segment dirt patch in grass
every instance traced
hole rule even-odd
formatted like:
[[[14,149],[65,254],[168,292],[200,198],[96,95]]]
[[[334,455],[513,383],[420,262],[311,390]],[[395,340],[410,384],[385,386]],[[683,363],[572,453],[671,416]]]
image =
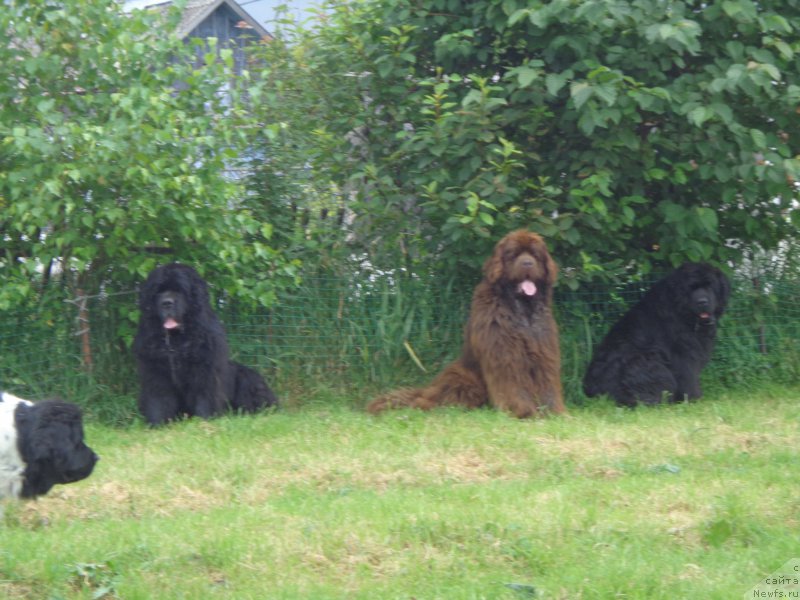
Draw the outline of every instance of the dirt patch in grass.
[[[419,471],[431,478],[437,483],[451,482],[458,483],[482,483],[490,481],[505,480],[521,477],[521,474],[513,474],[508,471],[509,457],[487,458],[471,448],[451,454],[445,454],[429,460],[421,460],[418,466]]]
[[[421,453],[396,462],[387,456],[374,457],[374,461],[337,456],[328,458],[325,463],[311,462],[286,466],[285,470],[262,473],[245,494],[247,502],[265,502],[271,495],[281,493],[285,488],[293,486],[309,486],[324,491],[333,491],[349,488],[359,488],[382,492],[394,487],[410,487],[454,483],[481,483],[503,479],[528,477],[523,473],[512,473],[507,469],[508,457],[488,458],[473,450],[464,450],[451,454],[435,454]]]
[[[538,449],[548,458],[560,458],[578,460],[597,458],[614,459],[628,454],[639,444],[637,440],[613,438],[580,438],[560,439],[552,437],[544,437],[540,436],[535,439]]]
[[[114,518],[124,519],[137,518],[143,514],[167,516],[178,511],[194,511],[201,512],[231,502],[230,496],[217,494],[212,491],[201,490],[184,485],[172,489],[169,494],[162,495],[163,490],[155,490],[116,481],[106,481],[80,486],[67,486],[56,488],[47,495],[33,501],[21,501],[16,514],[21,525],[30,528],[45,526],[58,519],[68,521]]]
[[[19,524],[30,529],[48,525],[56,520],[127,519],[143,516],[167,516],[180,512],[203,512],[234,503],[263,503],[295,486],[311,487],[324,493],[354,487],[384,491],[392,487],[418,486],[438,481],[472,480],[485,482],[496,468],[480,462],[476,456],[448,457],[447,461],[422,462],[416,465],[383,465],[380,469],[356,459],[286,465],[284,469],[255,467],[255,474],[248,482],[237,485],[217,479],[198,485],[189,478],[175,478],[167,484],[153,486],[144,481],[130,481],[94,479],[78,485],[58,486],[45,496],[33,501],[20,501],[10,508]]]
[[[7,600],[29,600],[42,597],[43,590],[38,590],[32,585],[23,582],[3,581],[0,584],[0,597],[1,597]]]

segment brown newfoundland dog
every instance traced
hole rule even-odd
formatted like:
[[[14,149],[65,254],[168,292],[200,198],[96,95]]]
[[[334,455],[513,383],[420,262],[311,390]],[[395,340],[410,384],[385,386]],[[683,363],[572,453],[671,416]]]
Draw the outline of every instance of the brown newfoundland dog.
[[[552,290],[557,274],[557,268],[540,236],[520,229],[502,238],[483,267],[483,278],[474,291],[468,320],[464,332],[464,341],[461,356],[442,371],[429,386],[419,389],[399,389],[377,398],[368,405],[367,410],[372,413],[399,407],[429,408],[455,405],[475,408],[490,404],[521,418],[564,412],[560,375],[560,352],[557,326],[552,314]]]

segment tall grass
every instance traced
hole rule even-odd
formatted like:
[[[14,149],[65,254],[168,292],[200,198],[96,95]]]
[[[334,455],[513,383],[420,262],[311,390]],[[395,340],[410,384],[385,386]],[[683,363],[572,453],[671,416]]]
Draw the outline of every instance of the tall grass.
[[[288,389],[302,389],[310,382],[326,381],[328,385],[375,389],[426,381],[460,350],[463,326],[469,307],[471,288],[445,288],[435,281],[411,278],[398,281],[383,279],[372,281],[322,279],[302,288],[295,296],[283,298],[269,315],[229,315],[229,327],[234,343],[244,335],[261,342],[248,359],[255,362],[266,353],[270,356],[278,384]],[[758,387],[766,381],[790,384],[800,379],[800,310],[794,301],[799,284],[779,281],[770,285],[770,294],[758,293],[740,281],[719,327],[718,341],[711,367],[703,374],[707,387]],[[593,349],[610,325],[642,295],[651,282],[639,282],[615,289],[589,288],[576,292],[558,290],[555,297],[555,311],[560,330],[562,357],[562,377],[567,401],[574,405],[586,402],[581,389],[581,379]]]
[[[400,282],[384,277],[373,281],[341,278],[318,278],[307,280],[295,294],[283,298],[269,314],[230,314],[227,319],[229,333],[235,346],[243,338],[257,340],[248,358],[251,362],[268,353],[277,379],[289,382],[300,382],[315,379],[373,382],[393,381],[426,368],[433,368],[458,350],[469,295],[435,287],[435,282],[412,278]]]
[[[102,458],[90,479],[57,489],[39,501],[8,504],[0,528],[0,595],[8,598],[241,599],[510,599],[528,598],[611,599],[739,598],[768,573],[796,556],[800,503],[797,498],[796,463],[800,439],[796,389],[769,387],[758,393],[713,394],[699,403],[630,411],[601,402],[572,410],[569,416],[540,421],[519,421],[494,411],[398,411],[374,418],[352,408],[354,398],[320,390],[305,400],[302,408],[262,415],[186,421],[153,431],[136,424],[122,429],[90,422],[87,438]]]
[[[221,301],[217,309],[226,327],[234,358],[259,369],[282,397],[299,403],[321,385],[341,391],[358,390],[357,396],[366,396],[393,386],[423,383],[459,352],[472,286],[448,287],[433,277],[396,277],[385,275],[308,277],[299,288],[281,298],[270,311],[246,310]],[[89,329],[76,322],[74,306],[65,304],[27,307],[4,313],[0,325],[0,386],[34,398],[59,394],[84,405],[92,415],[108,423],[129,424],[135,416],[132,399],[137,389],[133,358],[129,349],[135,327],[135,294],[131,291],[96,297],[89,303]],[[790,384],[800,380],[800,309],[795,301],[800,284],[790,281],[769,282],[768,293],[738,281],[728,310],[720,325],[716,351],[702,378],[708,389],[757,389],[766,382]],[[555,311],[560,330],[563,384],[568,405],[583,405],[581,378],[593,348],[614,320],[642,295],[649,282],[636,282],[622,288],[588,287],[577,292],[558,289],[555,298]],[[84,339],[91,339],[91,369],[85,364],[82,347]]]

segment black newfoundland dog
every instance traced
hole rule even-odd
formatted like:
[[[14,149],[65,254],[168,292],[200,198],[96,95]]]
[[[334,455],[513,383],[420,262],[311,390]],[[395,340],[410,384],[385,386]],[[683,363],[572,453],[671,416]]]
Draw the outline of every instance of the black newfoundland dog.
[[[709,361],[715,340],[718,321],[725,309],[730,293],[730,282],[719,269],[703,263],[686,263],[651,287],[640,301],[616,322],[595,350],[583,381],[584,393],[590,397],[608,393],[620,405],[635,406],[639,403],[656,404],[665,399],[674,402],[698,398],[702,395],[699,379],[701,371]]]
[[[253,412],[277,404],[277,398],[264,380],[256,371],[230,360],[224,328],[211,308],[206,283],[192,267],[175,263],[159,267],[150,273],[140,291],[139,307],[141,314],[133,349],[138,365],[140,385],[139,408],[148,424],[159,425],[183,415],[211,418],[227,410]]]
[[[3,391],[0,395],[0,497],[31,498],[46,494],[54,485],[71,483],[87,478],[92,472],[98,457],[84,442],[81,410],[76,405],[58,400],[48,400],[34,403]]]

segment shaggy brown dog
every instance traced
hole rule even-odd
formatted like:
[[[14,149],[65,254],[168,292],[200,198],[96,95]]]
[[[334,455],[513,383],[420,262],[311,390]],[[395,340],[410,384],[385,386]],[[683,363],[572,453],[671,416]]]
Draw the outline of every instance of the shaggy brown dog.
[[[551,311],[552,288],[556,280],[557,268],[540,236],[521,230],[506,235],[496,246],[483,268],[484,277],[474,291],[469,318],[465,327],[462,355],[442,371],[429,386],[421,389],[400,389],[379,397],[368,405],[367,410],[372,413],[404,406],[425,409],[446,405],[457,405],[474,408],[489,404],[522,418],[565,411],[560,380],[560,352],[557,326]]]

